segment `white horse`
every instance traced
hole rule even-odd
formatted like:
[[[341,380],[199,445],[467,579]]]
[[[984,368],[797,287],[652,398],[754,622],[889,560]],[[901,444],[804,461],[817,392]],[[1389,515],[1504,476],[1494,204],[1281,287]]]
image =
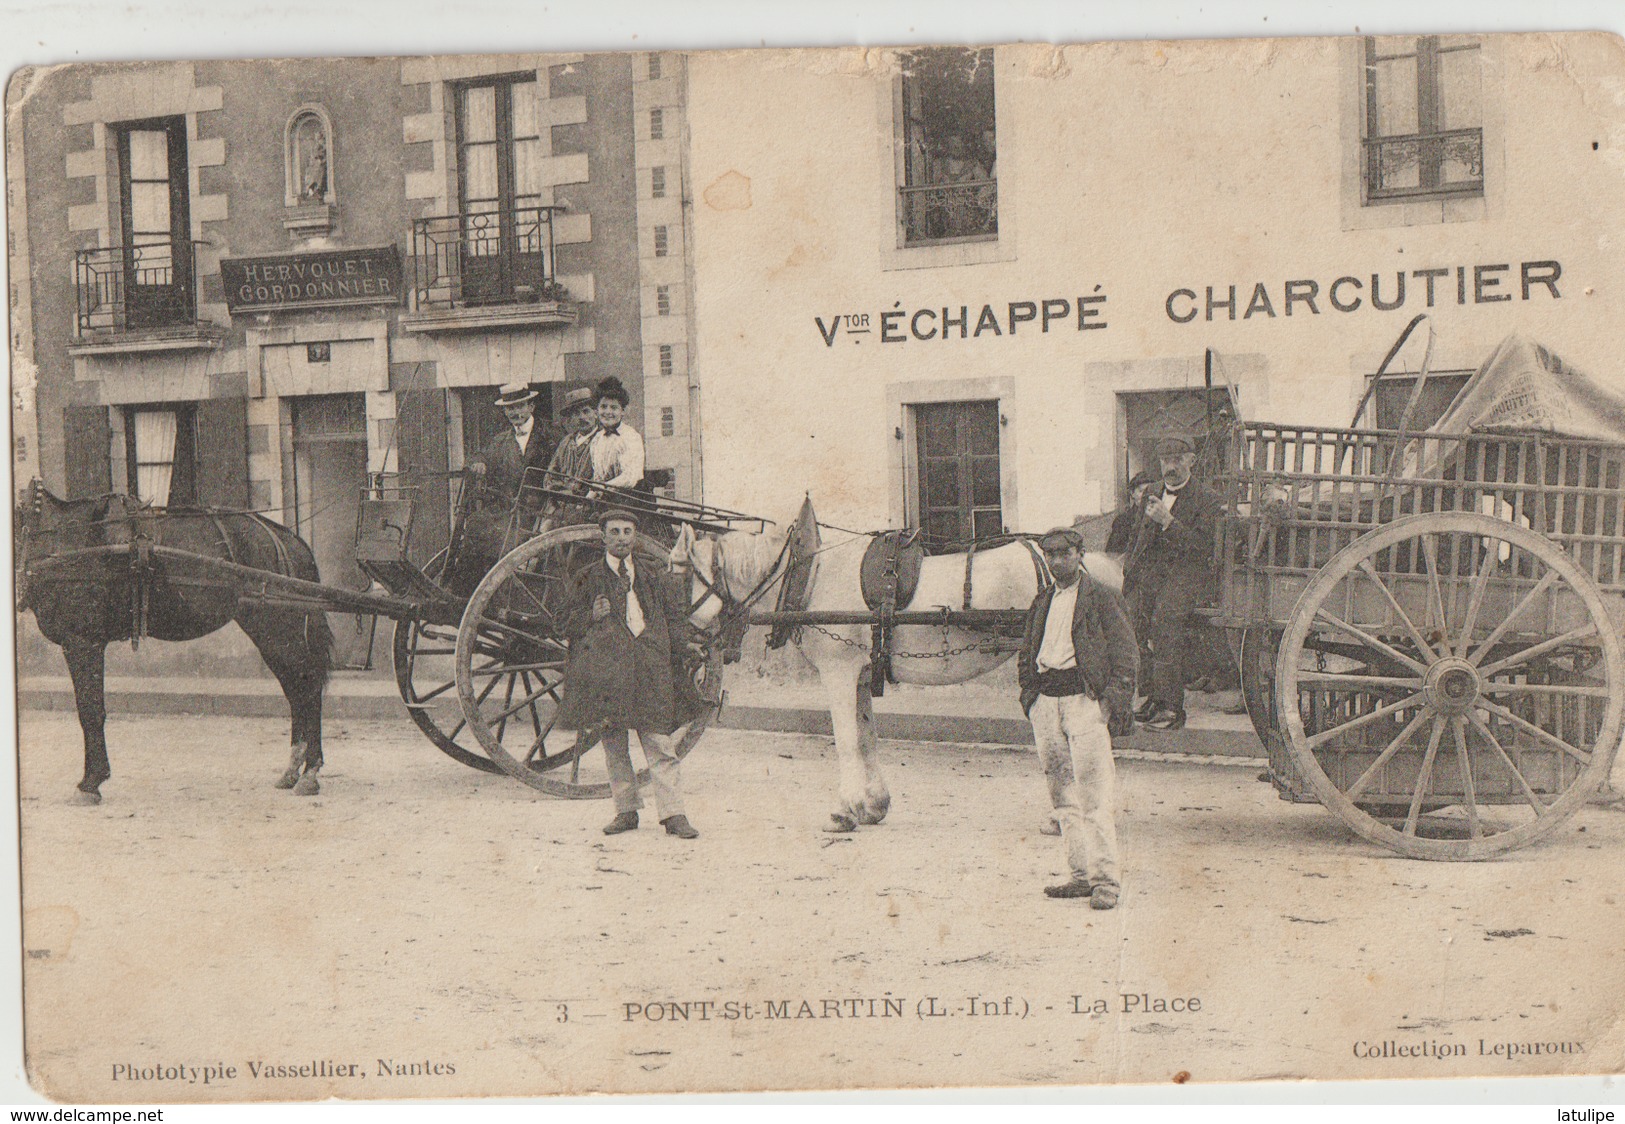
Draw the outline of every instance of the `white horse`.
[[[878,760],[869,676],[871,627],[866,624],[833,624],[800,628],[796,645],[815,667],[826,690],[839,763],[839,804],[826,831],[851,833],[860,824],[879,824],[888,813],[891,797]],[[685,525],[672,552],[672,570],[690,575],[693,624],[703,627],[759,593],[758,607],[772,608],[782,575],[785,540],[790,533],[788,522],[758,533],[697,534]],[[961,684],[993,669],[1012,657],[1011,650],[981,650],[993,635],[940,625],[903,625],[893,628],[893,666],[897,682],[932,685]],[[1028,609],[1047,575],[1031,548],[1020,541],[978,551],[973,555],[971,609]],[[860,589],[860,563],[871,536],[837,531],[838,540],[823,543],[817,553],[808,606],[809,611],[867,611]],[[900,610],[963,609],[966,554],[925,557],[916,593]],[[1096,580],[1120,592],[1122,569],[1105,554],[1089,553],[1085,567]]]

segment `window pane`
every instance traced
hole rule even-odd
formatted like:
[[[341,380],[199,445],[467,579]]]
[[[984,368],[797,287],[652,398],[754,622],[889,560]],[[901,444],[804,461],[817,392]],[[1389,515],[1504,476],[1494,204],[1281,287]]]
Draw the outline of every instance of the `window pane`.
[[[137,472],[136,491],[138,496],[160,506],[167,504],[176,449],[177,417],[174,411],[141,411],[133,414],[131,437],[134,443]]]
[[[925,482],[926,505],[932,508],[956,506],[959,500],[959,492],[955,464],[952,460],[941,462],[929,462],[924,470]]]
[[[539,132],[538,82],[533,81],[515,82],[511,87],[512,123],[512,132],[515,139],[536,137]]]
[[[978,507],[998,507],[1001,501],[1000,468],[997,458],[979,458],[973,462],[972,477],[972,503]]]
[[[979,540],[993,537],[1001,534],[1003,529],[1001,514],[998,510],[979,510],[974,513],[974,537]]]
[[[462,138],[463,142],[487,142],[496,140],[495,101],[495,88],[488,86],[464,88],[461,92],[463,105]]]
[[[1372,175],[1373,187],[1382,190],[1413,188],[1420,186],[1421,164],[1420,160],[1421,142],[1413,139],[1382,143],[1373,150],[1371,158],[1373,162]]]
[[[1414,134],[1418,131],[1416,58],[1412,57],[1376,62],[1372,68],[1376,85],[1375,114],[1368,127],[1371,136],[1388,136]]]
[[[138,180],[167,180],[169,176],[168,161],[168,136],[166,132],[155,130],[134,130],[129,133],[130,165],[130,178]]]
[[[1443,52],[1439,58],[1440,91],[1440,128],[1445,129],[1478,128],[1482,123],[1479,51],[1475,48]]]
[[[542,189],[541,162],[542,154],[539,140],[516,140],[513,147],[515,193],[522,197],[538,195]]]
[[[968,437],[968,451],[977,455],[995,455],[999,452],[998,411],[995,403],[984,402],[968,404],[965,413],[965,427]]]
[[[948,455],[954,453],[955,421],[952,412],[940,408],[920,410],[918,418],[924,451],[927,456]]]
[[[922,520],[922,527],[929,544],[942,544],[962,541],[964,537],[961,532],[960,516],[955,510],[929,512]]]
[[[145,183],[138,182],[130,184],[132,235],[161,234],[167,239],[170,232],[170,193],[168,183]]]
[[[1439,186],[1448,186],[1454,184],[1479,184],[1483,180],[1482,157],[1482,136],[1478,131],[1441,138],[1437,141],[1441,154],[1439,161]]]
[[[494,145],[481,145],[464,148],[464,180],[465,202],[471,204],[494,201],[498,196],[497,153]]]

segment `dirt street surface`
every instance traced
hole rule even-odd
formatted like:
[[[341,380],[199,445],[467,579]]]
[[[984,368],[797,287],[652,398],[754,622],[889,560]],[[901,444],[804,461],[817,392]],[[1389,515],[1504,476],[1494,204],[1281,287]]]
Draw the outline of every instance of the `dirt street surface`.
[[[888,822],[847,837],[823,834],[836,785],[832,747],[820,738],[713,730],[685,767],[695,843],[666,837],[646,810],[643,831],[607,839],[608,802],[561,802],[450,762],[402,722],[330,727],[322,795],[303,799],[271,787],[285,758],[283,721],[117,717],[107,724],[114,772],[99,808],[68,804],[81,769],[79,727],[69,715],[23,713],[21,766],[27,1052],[37,1088],[66,1100],[165,1101],[891,1086],[1194,1081],[1619,1072],[1625,1062],[1625,888],[1619,876],[1625,813],[1589,807],[1551,839],[1496,862],[1453,865],[1404,860],[1359,841],[1319,807],[1282,804],[1251,765],[1120,761],[1124,899],[1113,913],[1043,898],[1041,888],[1065,876],[1060,841],[1038,835],[1046,796],[1031,752],[887,743],[882,753],[895,798]]]

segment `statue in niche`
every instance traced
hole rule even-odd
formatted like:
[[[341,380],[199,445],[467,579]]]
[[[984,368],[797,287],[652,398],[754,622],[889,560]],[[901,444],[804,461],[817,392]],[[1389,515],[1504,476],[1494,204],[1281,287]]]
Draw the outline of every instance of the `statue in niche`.
[[[319,203],[325,200],[328,188],[328,166],[327,137],[321,121],[313,114],[305,114],[295,127],[295,167],[299,169],[298,196],[299,203]]]

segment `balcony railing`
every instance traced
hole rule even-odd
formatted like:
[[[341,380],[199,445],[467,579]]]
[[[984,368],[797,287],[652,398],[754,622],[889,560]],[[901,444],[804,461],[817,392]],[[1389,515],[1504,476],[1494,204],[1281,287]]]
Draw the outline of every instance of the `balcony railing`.
[[[996,179],[940,184],[908,185],[899,187],[900,220],[906,246],[997,238],[998,203]]]
[[[1484,185],[1482,129],[1468,128],[1435,133],[1365,139],[1367,199],[1377,201],[1482,194]]]
[[[104,247],[75,252],[76,334],[81,338],[98,333],[126,333],[196,325],[197,243],[179,240]]]
[[[493,208],[416,220],[413,225],[413,287],[416,309],[423,311],[558,300],[564,295],[554,276],[553,213],[563,209],[546,205],[499,209]]]

